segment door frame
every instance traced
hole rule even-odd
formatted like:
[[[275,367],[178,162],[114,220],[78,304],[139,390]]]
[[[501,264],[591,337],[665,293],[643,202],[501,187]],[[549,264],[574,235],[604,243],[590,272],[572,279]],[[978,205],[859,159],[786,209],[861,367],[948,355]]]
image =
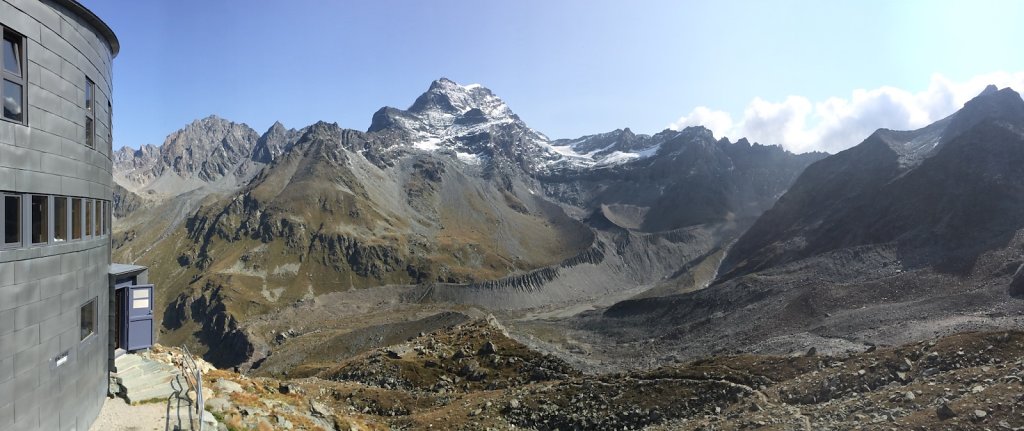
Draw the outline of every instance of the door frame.
[[[128,311],[127,307],[128,303],[127,297],[122,301],[120,309],[115,310],[114,316],[115,324],[119,326],[116,332],[119,336],[115,343],[115,358],[127,353],[127,343],[128,321],[127,315]],[[115,299],[113,302],[113,307],[117,307],[116,295],[121,294],[126,296],[128,292],[125,289],[136,284],[136,277],[131,277],[126,279],[120,280],[115,284]]]

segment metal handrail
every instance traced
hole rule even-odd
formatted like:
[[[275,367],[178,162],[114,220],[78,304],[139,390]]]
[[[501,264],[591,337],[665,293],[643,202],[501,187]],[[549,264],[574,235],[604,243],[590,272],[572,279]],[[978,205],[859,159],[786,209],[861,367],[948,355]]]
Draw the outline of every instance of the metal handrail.
[[[186,382],[190,384],[196,392],[196,413],[199,423],[198,427],[199,431],[203,431],[203,414],[205,409],[202,388],[202,372],[196,363],[192,355],[186,346],[182,344],[181,348],[185,355],[181,365],[185,368],[186,376]],[[188,377],[192,378],[195,382],[190,382]]]

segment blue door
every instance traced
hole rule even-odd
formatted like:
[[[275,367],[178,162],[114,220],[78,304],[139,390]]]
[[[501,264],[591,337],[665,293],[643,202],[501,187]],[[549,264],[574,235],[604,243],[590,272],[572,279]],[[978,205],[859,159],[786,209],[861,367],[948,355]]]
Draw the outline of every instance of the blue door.
[[[133,285],[128,288],[127,309],[127,350],[134,351],[152,347],[154,335],[153,316],[153,285]]]

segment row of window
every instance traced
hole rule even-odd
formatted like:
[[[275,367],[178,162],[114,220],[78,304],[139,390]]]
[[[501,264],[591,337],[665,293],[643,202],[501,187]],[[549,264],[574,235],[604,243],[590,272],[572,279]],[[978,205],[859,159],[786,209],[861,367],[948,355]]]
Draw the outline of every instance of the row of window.
[[[26,107],[27,91],[27,65],[25,51],[25,37],[0,25],[0,30],[3,34],[3,55],[2,76],[3,84],[0,88],[0,99],[3,103],[2,119],[27,125]],[[85,77],[85,111],[86,145],[91,148],[95,148],[96,91],[95,84],[90,78]],[[107,121],[107,142],[112,144],[112,105],[108,99]]]
[[[111,205],[109,201],[74,197],[33,194],[20,194],[0,192],[0,220],[3,226],[3,236],[0,249],[6,249],[57,244],[109,234],[111,227]]]

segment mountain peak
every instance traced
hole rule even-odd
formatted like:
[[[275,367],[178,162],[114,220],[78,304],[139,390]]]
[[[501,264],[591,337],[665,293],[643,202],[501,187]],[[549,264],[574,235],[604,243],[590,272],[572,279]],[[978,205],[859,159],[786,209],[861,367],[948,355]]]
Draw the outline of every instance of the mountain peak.
[[[968,108],[970,105],[987,104],[998,104],[1000,107],[1013,109],[1017,105],[1024,105],[1024,101],[1018,93],[1009,87],[999,89],[994,85],[990,84],[977,96],[965,103],[964,108]]]
[[[449,87],[449,86],[458,85],[456,82],[445,77],[440,77],[439,79],[435,80],[431,83],[430,89]]]
[[[965,103],[963,107],[951,117],[950,123],[943,133],[942,141],[947,141],[976,125],[986,120],[1005,121],[1017,124],[1024,124],[1024,102],[1019,93],[1008,87],[1000,90],[993,85],[989,85],[977,96]]]
[[[998,92],[999,91],[997,86],[993,84],[990,84],[986,86],[986,87],[979,95],[979,96],[983,96]]]
[[[444,77],[438,79],[433,81],[427,91],[462,91],[485,90],[489,92],[490,90],[480,84],[476,83],[465,85],[461,85],[454,81]]]
[[[479,84],[473,84],[464,86],[446,78],[441,78],[432,82],[428,90],[417,98],[406,112],[421,115],[461,115],[475,108],[481,111],[490,118],[510,117],[515,116],[505,103],[488,89]]]

